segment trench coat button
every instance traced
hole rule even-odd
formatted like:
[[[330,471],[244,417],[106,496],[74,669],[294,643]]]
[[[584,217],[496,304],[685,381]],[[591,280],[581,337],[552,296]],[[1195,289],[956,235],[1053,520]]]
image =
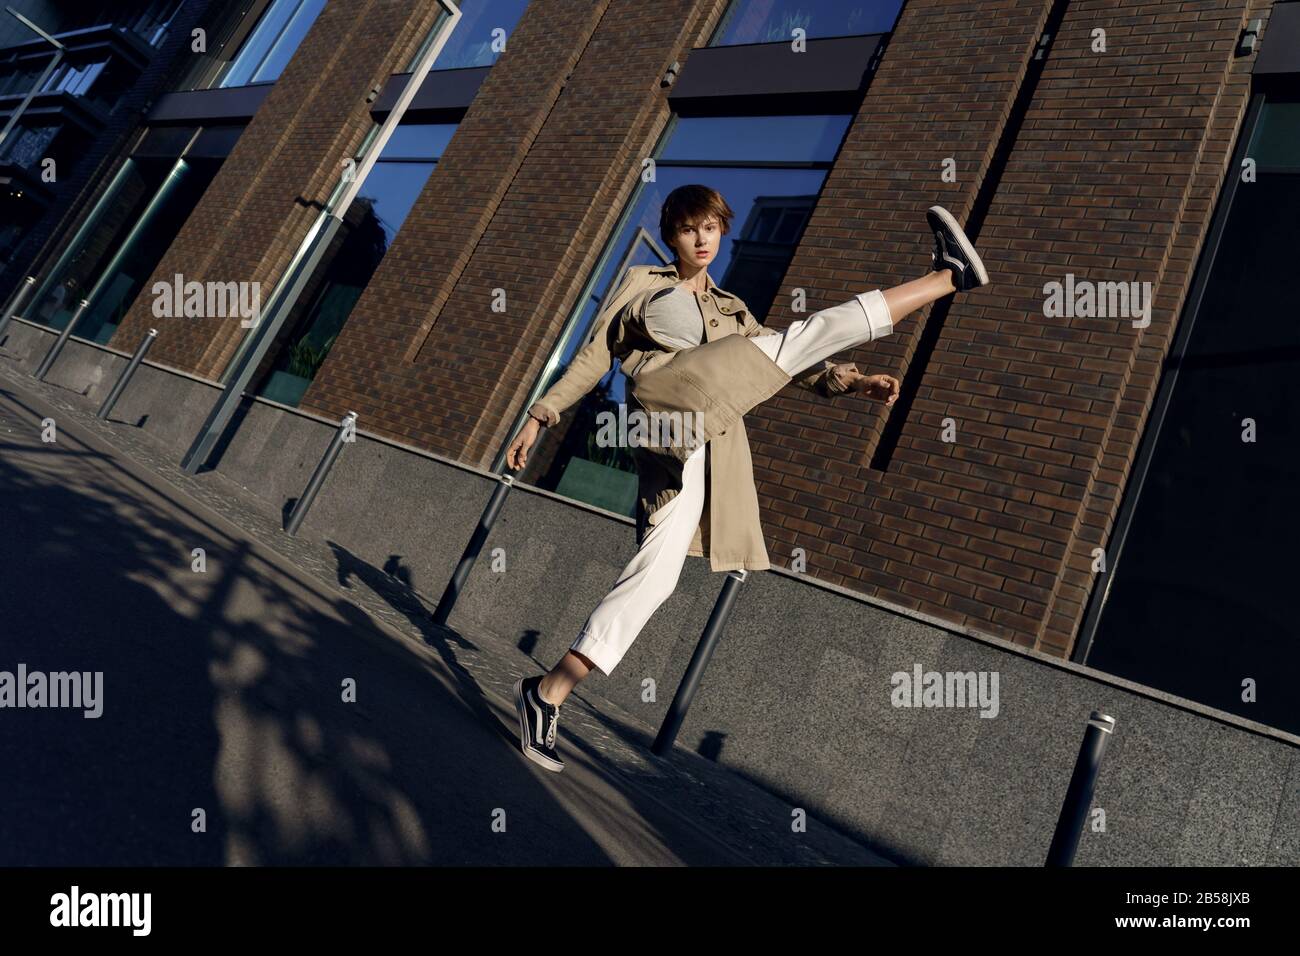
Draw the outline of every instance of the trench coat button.
[[[719,324],[717,319],[715,318],[710,320],[710,325],[715,327]]]

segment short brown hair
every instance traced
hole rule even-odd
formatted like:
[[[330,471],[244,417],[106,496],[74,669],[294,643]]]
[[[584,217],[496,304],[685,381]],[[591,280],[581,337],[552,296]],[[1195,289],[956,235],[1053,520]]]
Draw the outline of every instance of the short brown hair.
[[[718,191],[702,184],[689,184],[677,187],[665,199],[662,206],[660,220],[660,235],[665,244],[671,245],[673,239],[682,226],[689,222],[697,223],[711,215],[718,217],[723,235],[728,233],[730,224],[735,213]]]

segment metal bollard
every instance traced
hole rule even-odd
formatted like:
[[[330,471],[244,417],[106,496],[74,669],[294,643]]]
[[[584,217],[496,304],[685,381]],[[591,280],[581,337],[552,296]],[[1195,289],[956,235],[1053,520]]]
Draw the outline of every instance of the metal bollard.
[[[741,584],[747,579],[748,572],[744,569],[729,572],[685,673],[652,746],[652,753],[662,756],[670,750],[695,694],[704,672],[725,627]]]
[[[1098,771],[1108,738],[1114,731],[1117,722],[1112,717],[1093,710],[1087,723],[1084,737],[1045,863],[1045,867],[1065,867],[1072,866],[1094,792]]]
[[[48,351],[37,370],[32,374],[39,380],[43,380],[58,357],[84,311],[89,305],[89,301],[84,298],[79,301],[78,307],[63,330]]]
[[[157,335],[157,330],[151,327],[110,392],[101,405],[96,416],[101,419],[106,419],[132,377]]]
[[[499,482],[481,516],[477,526],[432,616],[432,620],[438,625],[445,627],[450,614],[501,509],[514,480],[514,475],[501,473]]]
[[[341,421],[336,433],[310,478],[306,488],[291,512],[285,528],[287,534],[292,535],[296,534],[304,518],[340,453],[349,424],[356,425],[357,413],[349,410]]]
[[[11,305],[0,319],[0,337],[4,334],[11,320],[23,306],[27,297],[35,287],[37,279],[30,275],[25,278],[24,282],[13,299]]]

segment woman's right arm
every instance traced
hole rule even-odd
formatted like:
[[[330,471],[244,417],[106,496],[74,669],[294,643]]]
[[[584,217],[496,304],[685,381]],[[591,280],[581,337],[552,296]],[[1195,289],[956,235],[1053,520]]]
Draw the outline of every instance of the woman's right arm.
[[[632,281],[632,266],[625,271],[617,288],[610,296],[598,316],[592,338],[576,355],[563,374],[528,410],[530,415],[543,420],[548,427],[557,424],[562,413],[585,395],[602,379],[612,365],[611,342],[611,325],[617,311],[614,307]]]
[[[592,389],[608,371],[612,361],[610,337],[612,333],[611,324],[617,312],[623,306],[620,300],[632,281],[634,267],[629,267],[625,272],[616,290],[607,299],[596,320],[594,332],[589,342],[577,354],[559,380],[538,399],[528,410],[529,417],[508,448],[506,460],[508,466],[516,470],[526,466],[528,452],[536,440],[541,427],[557,425],[561,413]]]
[[[536,418],[529,417],[523,428],[518,433],[507,450],[506,462],[509,467],[517,471],[521,469],[526,465],[528,452],[536,440],[542,426]]]

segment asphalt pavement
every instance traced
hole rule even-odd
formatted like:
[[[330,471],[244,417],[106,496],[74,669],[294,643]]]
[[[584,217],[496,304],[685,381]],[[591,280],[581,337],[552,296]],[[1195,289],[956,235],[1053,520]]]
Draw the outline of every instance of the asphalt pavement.
[[[815,820],[805,836],[790,835],[788,804],[691,753],[662,759],[646,754],[647,729],[570,697],[561,719],[563,774],[549,773],[522,758],[509,688],[515,676],[537,670],[517,650],[433,625],[417,596],[399,596],[373,571],[323,543],[288,538],[215,472],[185,477],[132,425],[95,421],[82,396],[34,380],[0,357],[0,768],[0,865],[876,865],[884,860]],[[101,680],[95,718],[82,707],[17,707],[3,696],[3,681],[21,667],[31,674],[85,674],[87,693]]]

